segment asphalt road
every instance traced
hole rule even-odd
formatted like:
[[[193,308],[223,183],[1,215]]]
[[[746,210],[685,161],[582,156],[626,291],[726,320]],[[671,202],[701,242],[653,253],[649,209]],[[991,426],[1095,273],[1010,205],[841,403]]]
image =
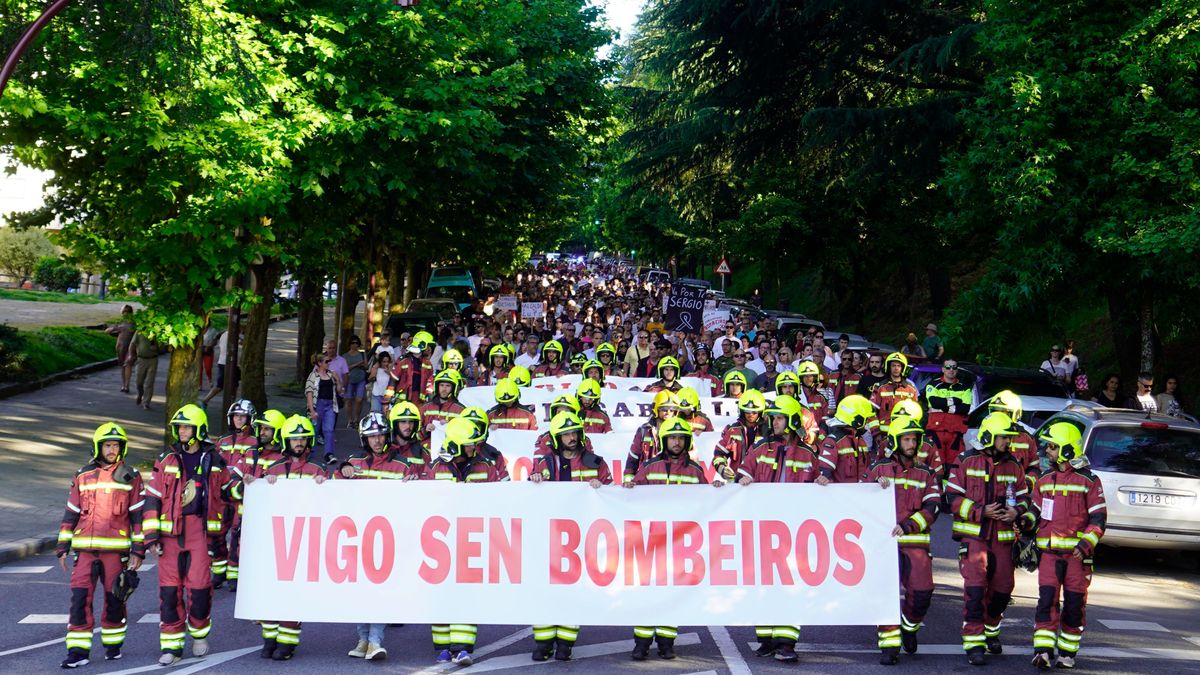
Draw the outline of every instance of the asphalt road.
[[[1197,672],[1200,668],[1200,571],[1196,557],[1164,552],[1102,549],[1088,608],[1088,623],[1078,668],[1087,672]],[[802,630],[799,664],[783,664],[753,656],[753,627],[681,626],[677,660],[636,663],[629,659],[632,641],[630,627],[583,627],[574,662],[533,664],[528,656],[533,642],[527,626],[480,626],[475,664],[469,672],[516,671],[534,666],[547,672],[766,673],[804,671],[845,673],[880,670],[873,627],[813,627]],[[390,654],[384,662],[362,662],[345,656],[356,640],[354,626],[342,624],[306,624],[297,656],[286,664],[264,661],[258,657],[258,626],[232,618],[234,595],[225,589],[216,591],[211,654],[204,659],[187,658],[170,670],[175,673],[351,672],[438,673],[459,669],[435,666],[428,625],[389,628],[384,643]],[[67,577],[49,554],[0,566],[0,673],[35,673],[55,670],[65,655],[63,640],[69,597]],[[935,574],[938,586],[932,610],[920,635],[923,644],[917,656],[903,656],[897,671],[956,672],[975,670],[966,664],[958,639],[961,607],[961,585],[949,537],[948,521],[937,523]],[[130,602],[130,627],[123,660],[105,663],[97,635],[92,655],[96,658],[83,672],[136,673],[158,670],[156,569],[142,574],[143,584]],[[1029,669],[1036,576],[1019,571],[1014,604],[1007,614],[1003,635],[1005,655],[992,658],[989,670]]]

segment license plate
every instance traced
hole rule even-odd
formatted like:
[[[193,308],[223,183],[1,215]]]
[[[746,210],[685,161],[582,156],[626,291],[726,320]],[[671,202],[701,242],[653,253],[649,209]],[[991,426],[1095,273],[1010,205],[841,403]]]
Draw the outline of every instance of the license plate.
[[[1191,502],[1191,498],[1179,495],[1167,494],[1148,492],[1138,492],[1130,491],[1128,494],[1130,505],[1140,505],[1164,507],[1170,508],[1183,506]]]

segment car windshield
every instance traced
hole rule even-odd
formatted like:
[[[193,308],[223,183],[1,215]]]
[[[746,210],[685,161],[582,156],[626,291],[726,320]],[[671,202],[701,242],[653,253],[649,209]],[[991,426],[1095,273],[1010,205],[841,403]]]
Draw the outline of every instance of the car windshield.
[[[427,295],[432,298],[449,298],[460,304],[468,304],[472,302],[474,298],[474,294],[471,289],[465,286],[440,286],[427,289]]]
[[[1099,426],[1093,431],[1086,454],[1094,468],[1131,474],[1195,478],[1200,478],[1200,430],[1177,428],[1166,428],[1138,426]]]
[[[1056,398],[1061,398],[1065,396],[1065,392],[1062,387],[1047,379],[1039,377],[1009,377],[987,376],[982,383],[981,390],[983,398],[990,398],[1001,391],[1010,390],[1022,396],[1042,396]]]

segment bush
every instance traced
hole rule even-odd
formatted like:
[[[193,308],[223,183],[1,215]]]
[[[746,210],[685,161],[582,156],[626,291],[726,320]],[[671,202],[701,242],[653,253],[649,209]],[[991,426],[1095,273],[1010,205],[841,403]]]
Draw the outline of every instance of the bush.
[[[33,275],[35,267],[42,258],[55,255],[55,248],[41,229],[17,230],[10,227],[0,227],[0,271],[17,279],[18,285],[22,284]]]
[[[33,275],[34,281],[51,291],[65,292],[80,285],[82,276],[80,270],[63,260],[53,257],[44,257],[38,262]]]
[[[24,337],[14,328],[6,324],[0,324],[0,382],[9,382],[23,380],[28,369],[27,357],[24,353],[25,345]]]

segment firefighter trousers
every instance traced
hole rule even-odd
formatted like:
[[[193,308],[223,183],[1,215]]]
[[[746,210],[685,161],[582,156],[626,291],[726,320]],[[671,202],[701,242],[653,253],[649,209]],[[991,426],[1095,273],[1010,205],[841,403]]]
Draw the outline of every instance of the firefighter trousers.
[[[112,589],[117,577],[125,567],[128,556],[128,551],[105,551],[84,550],[76,552],[77,558],[70,577],[71,601],[66,640],[68,651],[90,654],[94,625],[93,606],[94,594],[98,586],[104,590],[104,603],[101,618],[101,641],[104,646],[121,646],[126,638],[127,617],[125,604],[112,594]]]
[[[1085,625],[1087,596],[1092,576],[1091,559],[1078,560],[1069,552],[1058,552],[1044,551],[1038,567],[1039,598],[1035,615],[1034,651],[1053,653],[1056,647],[1062,655],[1073,656],[1078,652]]]
[[[878,627],[878,645],[880,649],[901,648],[901,630],[912,633],[918,631],[931,604],[934,591],[932,556],[928,549],[916,547],[900,547],[899,552],[899,576],[903,599],[900,625],[882,625]]]
[[[959,568],[964,581],[964,602],[962,636],[965,652],[984,648],[987,637],[999,637],[1003,614],[1010,602],[1015,583],[1010,543],[969,539],[961,543],[959,554]]]
[[[432,638],[435,649],[439,651],[446,650],[453,652],[463,651],[474,652],[477,634],[477,626],[472,624],[432,624]]]
[[[577,640],[580,627],[576,626],[550,625],[534,625],[532,628],[535,642],[551,642],[556,641],[572,644]]]
[[[161,538],[162,552],[159,563],[160,627],[160,647],[162,651],[182,655],[186,630],[195,639],[205,639],[211,630],[211,590],[212,578],[205,518],[195,515],[183,516],[182,533],[178,536],[165,536]]]
[[[787,643],[793,645],[798,641],[800,633],[801,627],[797,625],[782,625],[778,626],[756,626],[755,629],[756,636],[759,642],[764,645],[768,644],[781,645]]]

